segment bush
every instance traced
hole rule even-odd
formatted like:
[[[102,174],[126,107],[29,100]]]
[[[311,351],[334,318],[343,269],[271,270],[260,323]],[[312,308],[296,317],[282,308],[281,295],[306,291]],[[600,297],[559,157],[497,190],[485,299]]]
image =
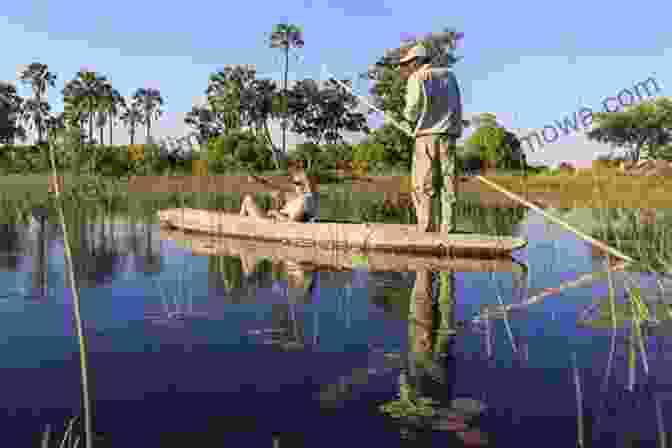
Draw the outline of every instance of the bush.
[[[0,169],[6,174],[33,173],[40,173],[47,172],[50,168],[50,163],[47,144],[40,145],[42,146],[32,145],[7,145],[0,147]],[[60,158],[57,156],[57,164],[62,165]]]
[[[369,140],[366,140],[353,146],[353,162],[358,162],[367,161],[371,163],[385,163],[386,161],[385,147],[382,143]]]
[[[273,165],[272,154],[271,150],[263,139],[257,136],[252,131],[236,131],[227,135],[222,135],[209,142],[208,147],[208,152],[213,166],[220,169],[224,166],[230,170],[244,170],[258,172],[272,169]]]
[[[324,171],[326,163],[322,148],[318,145],[311,142],[298,144],[289,155],[289,161],[300,161],[304,163],[306,170],[311,172],[318,171]]]
[[[386,167],[393,168],[404,168],[407,170],[411,169],[413,149],[413,139],[408,136],[402,131],[391,125],[387,124],[377,129],[376,129],[363,141],[353,146],[353,160],[367,160],[373,163],[379,163]]]
[[[339,144],[326,144],[322,146],[322,168],[329,170],[333,170],[337,168],[337,162],[342,161],[353,161],[353,145],[346,143],[341,143]]]
[[[105,146],[97,148],[98,154],[97,170],[99,175],[108,176],[119,178],[129,175],[132,171],[134,167],[133,161],[129,155],[129,151],[134,150],[129,148],[126,146]],[[136,147],[141,145],[132,145]],[[140,149],[135,149],[136,151],[140,151]]]

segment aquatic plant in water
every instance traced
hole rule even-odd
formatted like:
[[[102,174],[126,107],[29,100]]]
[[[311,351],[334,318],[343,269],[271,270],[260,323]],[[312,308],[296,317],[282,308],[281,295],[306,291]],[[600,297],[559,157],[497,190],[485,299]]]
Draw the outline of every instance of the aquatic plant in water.
[[[411,385],[406,380],[406,374],[400,374],[398,399],[387,402],[379,406],[380,411],[387,414],[396,419],[415,419],[425,417],[433,417],[437,414],[434,406],[439,403],[431,398],[418,396]]]

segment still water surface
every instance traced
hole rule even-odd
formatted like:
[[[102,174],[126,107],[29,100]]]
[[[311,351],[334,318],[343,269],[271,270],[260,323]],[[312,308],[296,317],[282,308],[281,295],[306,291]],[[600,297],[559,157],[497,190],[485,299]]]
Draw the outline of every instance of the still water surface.
[[[313,289],[299,290],[272,269],[245,276],[240,261],[226,258],[227,274],[223,276],[215,257],[193,255],[172,241],[161,240],[156,224],[130,224],[120,217],[114,222],[87,224],[75,265],[82,284],[82,313],[88,341],[95,429],[115,446],[227,446],[244,447],[387,446],[466,446],[456,431],[407,429],[379,412],[378,405],[398,397],[400,373],[404,373],[416,392],[448,406],[454,398],[472,398],[486,405],[483,413],[470,421],[472,443],[479,434],[491,446],[575,447],[582,434],[584,447],[660,446],[668,427],[672,386],[669,327],[666,322],[646,338],[649,378],[638,356],[633,379],[628,359],[630,329],[619,329],[613,339],[612,331],[576,325],[585,308],[608,293],[606,280],[564,291],[509,317],[477,325],[456,326],[457,335],[430,356],[433,368],[423,369],[406,360],[418,345],[417,320],[409,319],[411,290],[417,277],[427,273],[370,273],[366,270],[313,273]],[[0,390],[4,446],[35,446],[46,423],[58,426],[81,411],[81,394],[78,347],[73,326],[72,297],[66,289],[62,237],[55,226],[38,227],[4,224],[0,232]],[[451,322],[471,319],[486,305],[513,302],[604,266],[584,242],[531,213],[513,231],[529,239],[529,246],[513,255],[530,271],[522,283],[513,272],[453,272]],[[583,402],[581,428],[577,424],[577,399],[572,354],[576,356]],[[607,374],[612,341],[616,351]]]

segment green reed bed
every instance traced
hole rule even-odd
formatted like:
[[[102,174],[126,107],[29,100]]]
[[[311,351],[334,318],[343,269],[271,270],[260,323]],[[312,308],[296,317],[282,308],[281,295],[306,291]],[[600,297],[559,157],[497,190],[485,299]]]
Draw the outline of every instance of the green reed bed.
[[[634,272],[650,273],[656,276],[658,287],[662,289],[661,276],[670,273],[670,253],[668,249],[671,234],[668,226],[657,220],[644,224],[636,213],[628,210],[624,225],[619,228],[613,225],[616,211],[602,207],[599,211],[601,218],[600,238],[631,256],[636,262],[625,271],[623,285],[626,292],[626,304],[619,304],[616,300],[616,290],[611,272],[606,259],[609,289],[609,312],[600,314],[606,315],[611,319],[612,339],[605,380],[606,386],[612,366],[616,342],[616,331],[619,325],[617,310],[621,309],[620,318],[629,319],[631,323],[629,334],[628,366],[629,378],[628,387],[632,392],[635,382],[636,360],[638,351],[645,375],[650,372],[645,339],[642,329],[645,324],[657,324],[656,319],[651,319],[657,303],[645,298],[641,286],[635,279]],[[596,182],[593,187],[594,194],[603,201],[606,196],[603,186]],[[658,304],[671,316],[669,309],[661,299]],[[647,295],[653,292],[647,291]]]

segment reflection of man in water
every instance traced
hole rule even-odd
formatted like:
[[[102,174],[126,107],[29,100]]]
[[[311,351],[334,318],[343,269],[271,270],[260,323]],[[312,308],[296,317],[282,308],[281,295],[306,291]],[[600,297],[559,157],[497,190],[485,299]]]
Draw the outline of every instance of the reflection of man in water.
[[[277,292],[282,292],[286,293],[290,303],[308,304],[312,303],[313,295],[316,294],[315,281],[317,275],[314,271],[314,267],[286,260],[282,264],[287,277],[286,285],[284,281],[276,281],[273,288]]]

